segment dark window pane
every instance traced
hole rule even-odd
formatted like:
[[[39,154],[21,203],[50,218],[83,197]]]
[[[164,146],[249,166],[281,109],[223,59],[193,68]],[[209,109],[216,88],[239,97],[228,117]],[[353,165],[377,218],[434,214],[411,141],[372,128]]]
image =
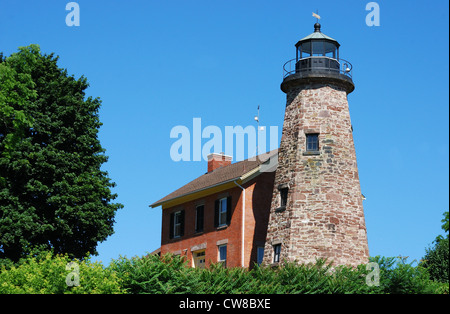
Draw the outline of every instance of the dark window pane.
[[[309,151],[318,151],[319,149],[318,134],[307,134],[306,137],[306,150]]]
[[[282,244],[278,244],[273,246],[274,250],[274,258],[273,262],[276,263],[278,263],[280,261],[281,245]]]
[[[179,237],[181,233],[181,212],[176,212],[174,216],[174,235],[175,237]]]
[[[222,245],[220,246],[219,247],[219,251],[218,262],[223,265],[222,266],[226,267],[227,251],[227,247],[226,245]]]
[[[264,247],[258,247],[257,250],[257,264],[260,265],[262,263],[264,255]]]
[[[284,189],[280,189],[280,193],[281,201],[280,206],[282,206],[282,207],[287,205],[288,189],[289,188],[282,188]]]

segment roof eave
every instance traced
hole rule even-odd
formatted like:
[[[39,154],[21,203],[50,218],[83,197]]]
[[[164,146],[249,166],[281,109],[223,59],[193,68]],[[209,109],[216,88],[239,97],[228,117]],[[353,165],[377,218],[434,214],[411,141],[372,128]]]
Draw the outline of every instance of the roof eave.
[[[179,199],[184,198],[187,196],[199,193],[205,191],[212,189],[210,190],[212,190],[219,187],[223,185],[226,185],[233,182],[238,181],[238,183],[242,184],[247,182],[254,178],[260,174],[261,165],[258,165],[258,166],[240,176],[221,182],[213,185],[184,194],[167,200],[162,201],[158,201],[150,205],[149,206],[149,207],[154,208],[168,203],[172,203]]]
[[[149,206],[149,207],[154,208],[177,200],[178,199],[183,198],[190,195],[204,191],[218,187],[222,185],[225,185],[231,182],[233,182],[237,180],[240,180],[241,177],[235,177],[237,178],[230,179],[213,185],[200,189],[187,193],[175,197],[167,200],[161,201],[157,201],[157,202],[150,205]]]

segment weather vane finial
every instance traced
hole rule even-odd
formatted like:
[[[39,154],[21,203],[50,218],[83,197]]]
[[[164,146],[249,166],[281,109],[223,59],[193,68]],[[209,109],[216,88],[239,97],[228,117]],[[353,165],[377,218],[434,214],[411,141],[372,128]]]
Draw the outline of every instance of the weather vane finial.
[[[315,14],[313,11],[312,16],[314,17],[318,20],[315,21],[318,23],[320,18],[322,18],[318,15],[318,11],[317,9]]]

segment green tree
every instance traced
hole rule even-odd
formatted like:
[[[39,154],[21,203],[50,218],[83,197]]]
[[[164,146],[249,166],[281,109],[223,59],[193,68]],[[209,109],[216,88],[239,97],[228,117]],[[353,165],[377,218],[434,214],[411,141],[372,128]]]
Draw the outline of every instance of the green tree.
[[[0,75],[0,245],[0,258],[6,258],[17,261],[31,250],[51,249],[57,254],[67,253],[70,257],[83,258],[89,252],[95,256],[97,244],[113,234],[113,224],[116,211],[123,206],[112,202],[117,196],[110,191],[115,185],[108,177],[107,172],[101,170],[101,165],[108,160],[98,138],[99,129],[101,125],[98,114],[101,103],[99,98],[86,97],[85,91],[88,87],[87,79],[83,77],[76,79],[57,66],[58,56],[41,54],[39,46],[31,45],[27,47],[20,47],[18,51],[0,62]]]
[[[3,145],[3,154],[7,154],[13,147],[24,135],[24,129],[31,126],[32,119],[24,113],[24,108],[27,102],[36,99],[36,91],[33,89],[35,85],[30,75],[26,73],[18,73],[5,62],[2,52],[0,55],[0,120],[2,124],[0,127],[0,139]]]
[[[426,254],[423,258],[423,266],[427,268],[427,269],[430,274],[431,279],[435,280],[440,282],[449,283],[449,213],[448,211],[444,213],[444,218],[440,221],[444,224],[442,224],[442,228],[446,234],[445,238],[441,235],[437,236],[434,242],[433,241],[434,246],[426,250]]]

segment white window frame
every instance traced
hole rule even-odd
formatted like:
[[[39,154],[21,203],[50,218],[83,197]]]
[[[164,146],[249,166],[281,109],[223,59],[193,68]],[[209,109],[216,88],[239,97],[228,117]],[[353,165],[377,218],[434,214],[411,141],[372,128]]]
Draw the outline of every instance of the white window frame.
[[[222,244],[224,245],[219,245],[218,248],[218,262],[223,264],[224,266],[226,265],[227,255],[227,244]],[[225,259],[221,259],[221,248],[225,248]]]

